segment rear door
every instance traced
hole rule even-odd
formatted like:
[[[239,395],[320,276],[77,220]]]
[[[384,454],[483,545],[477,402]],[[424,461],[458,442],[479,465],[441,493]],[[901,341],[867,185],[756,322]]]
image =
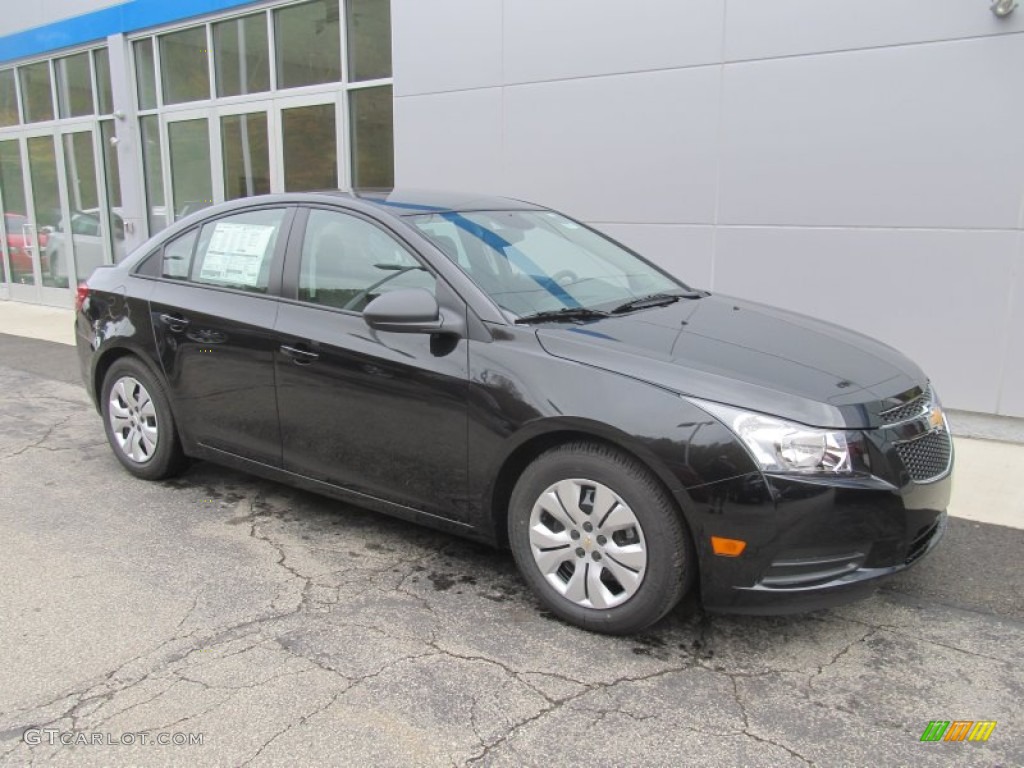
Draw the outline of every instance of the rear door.
[[[465,313],[466,307],[404,242],[373,220],[337,209],[313,208],[298,217],[289,250],[284,289],[276,326],[279,343],[276,359],[279,408],[285,469],[448,519],[466,520],[468,345],[464,338],[382,332],[368,328],[361,314],[369,300],[388,290],[417,287],[433,291],[446,306]]]
[[[295,207],[273,206],[248,209],[210,220],[169,242],[158,257],[159,280],[149,302],[158,351],[185,438],[200,445],[275,466],[281,466],[281,445],[274,379],[274,354],[276,347],[273,334],[284,249]]]

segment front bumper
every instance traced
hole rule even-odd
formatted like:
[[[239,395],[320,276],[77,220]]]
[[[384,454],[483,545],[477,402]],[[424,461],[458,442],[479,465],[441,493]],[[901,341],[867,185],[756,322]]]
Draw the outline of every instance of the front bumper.
[[[765,614],[799,612],[841,604],[867,596],[878,586],[879,580],[905,570],[934,549],[944,534],[951,483],[950,470],[942,477],[924,484],[909,482],[899,489],[873,479],[836,484],[756,473],[691,490],[691,509],[697,509],[690,517],[700,561],[701,597],[706,611]],[[738,557],[715,556],[709,544],[712,535],[745,540],[748,548]]]

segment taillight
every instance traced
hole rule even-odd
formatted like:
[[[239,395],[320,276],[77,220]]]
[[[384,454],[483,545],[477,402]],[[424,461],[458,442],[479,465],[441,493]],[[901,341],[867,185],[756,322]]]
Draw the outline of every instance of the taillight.
[[[90,290],[86,283],[84,282],[78,284],[76,293],[75,304],[75,311],[78,312],[82,310],[83,306],[89,297]]]

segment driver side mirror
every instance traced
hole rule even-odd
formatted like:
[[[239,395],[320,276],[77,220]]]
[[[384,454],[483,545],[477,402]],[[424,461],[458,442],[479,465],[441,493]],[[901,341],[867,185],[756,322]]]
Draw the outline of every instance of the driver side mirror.
[[[446,328],[438,302],[432,293],[422,288],[408,288],[386,292],[371,301],[363,311],[363,319],[369,327],[381,331],[404,333],[439,333],[457,330]]]

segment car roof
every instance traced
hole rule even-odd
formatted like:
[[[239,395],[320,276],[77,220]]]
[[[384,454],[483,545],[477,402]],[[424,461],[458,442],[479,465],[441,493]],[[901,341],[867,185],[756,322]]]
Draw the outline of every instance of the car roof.
[[[392,215],[403,216],[440,212],[464,212],[478,210],[543,210],[541,206],[517,199],[474,193],[434,190],[394,188],[380,189],[333,190],[313,193],[319,195],[340,196],[357,199],[384,209]]]

